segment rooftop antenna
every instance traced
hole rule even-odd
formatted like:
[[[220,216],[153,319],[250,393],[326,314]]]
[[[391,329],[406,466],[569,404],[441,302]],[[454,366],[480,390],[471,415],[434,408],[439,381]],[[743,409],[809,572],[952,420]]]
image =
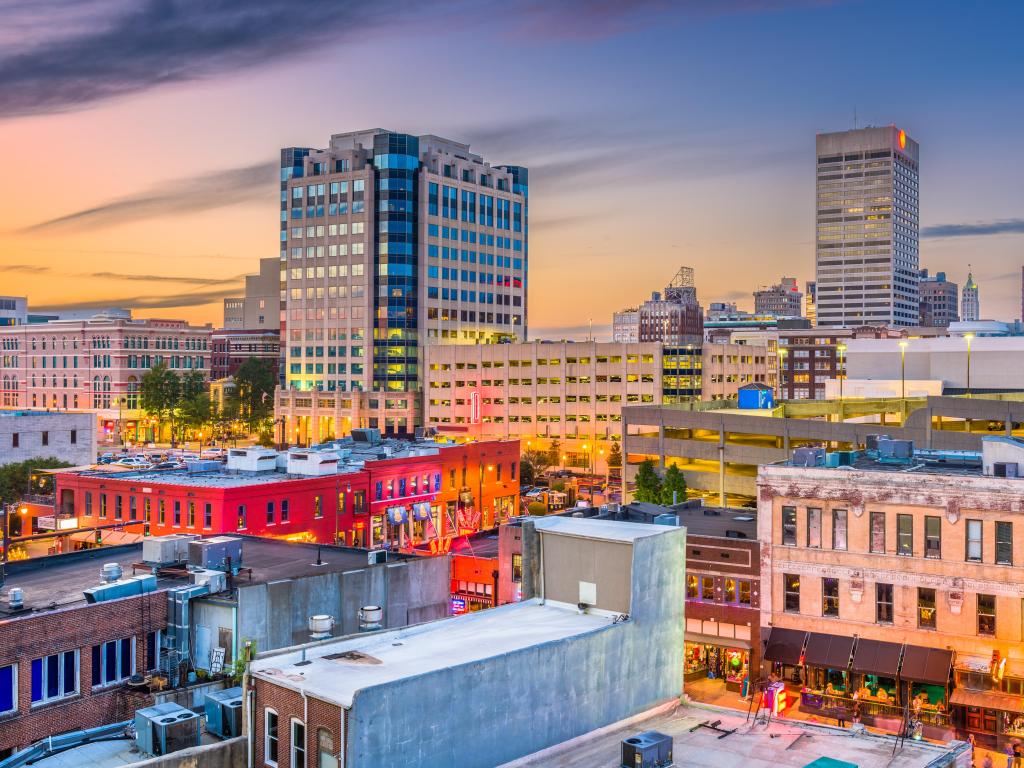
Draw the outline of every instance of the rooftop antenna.
[[[857,109],[855,105],[853,115],[853,119],[854,129],[857,129],[858,126]]]

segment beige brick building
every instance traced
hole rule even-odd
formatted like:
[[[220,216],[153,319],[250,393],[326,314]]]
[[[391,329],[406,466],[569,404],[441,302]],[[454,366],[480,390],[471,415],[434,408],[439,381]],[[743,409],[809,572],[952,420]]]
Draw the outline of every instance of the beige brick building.
[[[798,461],[763,466],[758,475],[759,527],[764,578],[761,608],[762,632],[771,626],[775,641],[788,637],[797,654],[804,632],[809,632],[802,666],[770,639],[766,655],[788,679],[802,681],[801,708],[827,708],[859,691],[866,722],[885,728],[898,728],[903,706],[921,700],[925,735],[974,734],[979,743],[1001,744],[1024,733],[1024,574],[1018,566],[1024,562],[1024,478],[996,476],[1024,469],[1024,445],[1011,438],[987,438],[981,454],[945,451],[906,451],[906,441],[891,441],[903,446],[905,457],[880,458],[873,452],[841,455],[849,467],[795,466]],[[832,650],[823,656],[814,649],[830,645]],[[830,684],[835,696],[824,695]]]
[[[519,438],[525,447],[548,450],[557,441],[563,464],[604,472],[612,441],[621,441],[621,410],[624,405],[736,398],[739,387],[754,381],[774,386],[769,367],[771,360],[765,347],[724,344],[712,344],[671,347],[655,341],[632,344],[599,342],[534,342],[522,344],[464,345],[435,345],[426,347],[424,424],[450,436],[480,439]]]

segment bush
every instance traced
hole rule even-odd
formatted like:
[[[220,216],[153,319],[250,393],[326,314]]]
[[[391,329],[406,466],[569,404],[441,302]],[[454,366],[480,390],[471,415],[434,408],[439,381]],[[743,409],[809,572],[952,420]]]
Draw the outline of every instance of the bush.
[[[531,502],[528,506],[529,515],[539,516],[547,515],[547,506],[542,502]]]

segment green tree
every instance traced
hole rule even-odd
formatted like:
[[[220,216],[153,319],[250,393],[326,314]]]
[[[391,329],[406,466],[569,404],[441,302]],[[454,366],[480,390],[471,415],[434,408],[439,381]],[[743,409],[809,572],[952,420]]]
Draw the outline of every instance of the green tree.
[[[39,488],[31,489],[29,485],[32,473],[38,470],[67,467],[72,465],[52,457],[31,459],[24,462],[8,464],[0,467],[0,506],[18,502],[28,493],[41,493]]]
[[[196,431],[203,431],[207,425],[212,424],[212,405],[209,395],[203,391],[182,403],[179,410],[179,418],[183,426]]]
[[[662,505],[669,506],[676,503],[681,503],[685,501],[687,497],[687,485],[683,474],[675,464],[668,467],[661,482],[661,489],[660,493]]]
[[[607,464],[610,469],[620,469],[622,465],[622,457],[621,448],[618,442],[613,441],[608,455]]]
[[[554,439],[551,444],[548,451],[549,462],[549,466],[553,465],[560,466],[562,462],[560,440]]]
[[[166,364],[160,362],[142,376],[140,384],[140,407],[150,416],[157,420],[157,434],[161,434],[164,421],[170,421],[173,441],[174,421],[174,414],[180,399],[181,382],[177,374],[168,368]]]
[[[179,405],[194,398],[198,395],[206,391],[206,382],[201,372],[197,371],[189,371],[180,377],[179,396]]]
[[[654,467],[653,461],[648,459],[641,463],[636,476],[635,483],[634,500],[641,502],[660,503],[662,482]]]
[[[236,405],[239,419],[245,423],[250,434],[258,432],[273,415],[274,393],[277,382],[272,365],[269,361],[249,357],[239,368],[233,378],[235,386],[230,397]]]
[[[521,483],[527,485],[532,485],[536,483],[537,479],[549,470],[551,466],[550,454],[548,452],[529,449],[521,454]]]

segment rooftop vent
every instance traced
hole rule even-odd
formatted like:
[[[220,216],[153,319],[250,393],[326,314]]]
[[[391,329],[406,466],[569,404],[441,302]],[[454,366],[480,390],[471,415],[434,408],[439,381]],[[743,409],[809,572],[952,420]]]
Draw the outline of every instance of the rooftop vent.
[[[19,587],[12,587],[8,593],[8,598],[9,608],[12,610],[20,610],[24,608],[24,596],[23,589]]]

